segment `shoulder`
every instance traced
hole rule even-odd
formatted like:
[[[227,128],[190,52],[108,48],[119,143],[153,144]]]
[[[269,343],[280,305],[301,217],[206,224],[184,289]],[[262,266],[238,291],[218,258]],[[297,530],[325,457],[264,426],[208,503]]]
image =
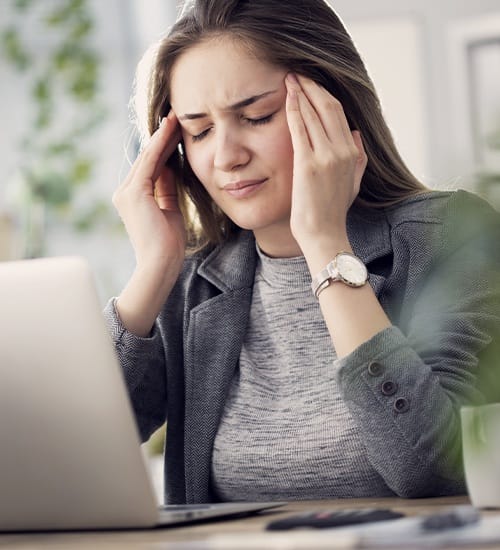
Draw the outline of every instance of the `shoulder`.
[[[437,233],[447,240],[455,240],[462,241],[471,239],[478,235],[491,231],[496,234],[500,229],[500,213],[496,210],[486,201],[473,193],[463,190],[455,191],[431,191],[408,199],[386,210],[387,220],[391,228],[391,232],[396,232],[410,235],[416,233]]]
[[[454,191],[429,191],[404,200],[394,206],[390,207],[386,210],[388,218],[394,225],[401,223],[441,223],[446,221],[455,214],[468,212],[472,215],[485,214],[489,217],[492,216],[498,216],[498,212],[486,201],[475,194],[464,190],[458,190]]]

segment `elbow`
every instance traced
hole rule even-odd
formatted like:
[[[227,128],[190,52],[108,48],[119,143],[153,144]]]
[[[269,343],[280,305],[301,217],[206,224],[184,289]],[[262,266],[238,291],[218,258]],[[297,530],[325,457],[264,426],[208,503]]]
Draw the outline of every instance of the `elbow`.
[[[433,475],[429,476],[422,475],[417,478],[406,479],[405,482],[393,484],[391,488],[398,497],[407,499],[424,498],[429,498],[445,496],[463,495],[467,493],[466,486],[463,478],[451,479],[447,479]]]

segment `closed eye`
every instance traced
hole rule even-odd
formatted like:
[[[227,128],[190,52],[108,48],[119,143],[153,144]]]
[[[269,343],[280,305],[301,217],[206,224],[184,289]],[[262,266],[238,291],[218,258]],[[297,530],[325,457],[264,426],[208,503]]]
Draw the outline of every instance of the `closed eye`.
[[[198,134],[194,135],[191,136],[192,142],[195,142],[200,141],[206,137],[209,132],[211,128],[208,128]]]
[[[256,126],[257,125],[265,124],[271,121],[274,115],[274,113],[271,114],[264,117],[255,119],[251,118],[245,118],[246,121],[252,125]]]
[[[241,121],[242,120],[246,122],[252,126],[256,126],[265,124],[270,122],[276,113],[272,113],[264,117],[258,118],[242,117]],[[198,142],[203,140],[208,134],[213,127],[209,127],[198,134],[191,136],[192,142]]]

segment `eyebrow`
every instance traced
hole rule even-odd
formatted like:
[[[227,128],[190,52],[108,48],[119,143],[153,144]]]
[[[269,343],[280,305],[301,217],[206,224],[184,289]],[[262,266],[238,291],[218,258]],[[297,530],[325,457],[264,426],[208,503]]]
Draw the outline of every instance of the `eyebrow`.
[[[268,96],[277,92],[279,90],[271,90],[261,94],[255,95],[237,102],[228,106],[225,110],[235,111],[253,104],[258,101]],[[177,118],[180,120],[193,120],[208,117],[207,113],[192,113],[190,114],[185,114]]]

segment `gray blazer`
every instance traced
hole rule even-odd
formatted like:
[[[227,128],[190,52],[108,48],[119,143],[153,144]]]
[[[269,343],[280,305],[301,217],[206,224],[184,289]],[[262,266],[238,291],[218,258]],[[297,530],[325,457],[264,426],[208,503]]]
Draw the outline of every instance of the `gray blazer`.
[[[394,494],[405,498],[463,493],[459,415],[460,404],[485,400],[479,382],[490,388],[493,370],[491,359],[500,323],[500,215],[483,201],[464,191],[452,192],[430,192],[387,209],[365,211],[353,206],[348,215],[348,234],[355,253],[367,264],[373,289],[393,324],[344,358],[332,362],[343,399],[360,429],[371,463]],[[143,441],[168,418],[165,460],[166,501],[170,503],[196,503],[216,500],[209,483],[212,448],[230,382],[236,369],[249,316],[256,259],[255,243],[251,232],[241,231],[233,240],[215,249],[203,251],[187,258],[183,270],[149,338],[139,338],[126,331],[115,312],[113,299],[104,309],[125,377]],[[396,393],[387,396],[382,390],[382,382],[395,382]]]

